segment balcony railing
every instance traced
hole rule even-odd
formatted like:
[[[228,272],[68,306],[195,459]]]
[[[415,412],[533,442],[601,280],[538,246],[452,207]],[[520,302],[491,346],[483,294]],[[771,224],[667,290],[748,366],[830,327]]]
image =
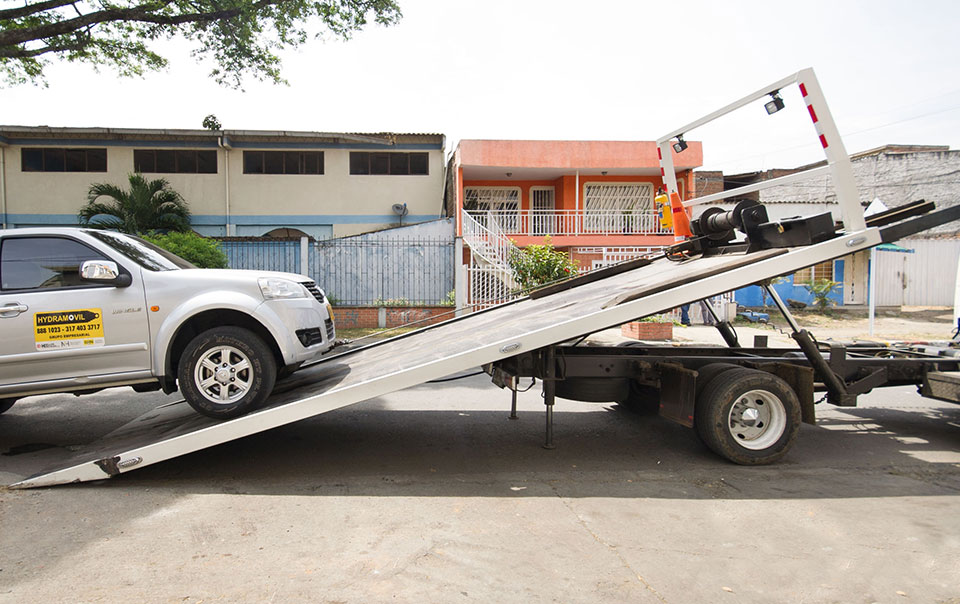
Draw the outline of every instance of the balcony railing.
[[[471,217],[486,228],[497,229],[509,235],[544,236],[622,235],[627,234],[670,234],[671,231],[661,228],[658,215],[655,211],[642,210],[628,211],[605,210],[601,211],[553,210],[489,211],[473,211],[465,211]]]

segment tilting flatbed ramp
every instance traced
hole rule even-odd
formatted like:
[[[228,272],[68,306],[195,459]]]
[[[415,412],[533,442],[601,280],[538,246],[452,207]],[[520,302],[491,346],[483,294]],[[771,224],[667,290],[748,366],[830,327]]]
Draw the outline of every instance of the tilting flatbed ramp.
[[[681,263],[660,259],[650,264],[536,299],[527,298],[515,303],[466,316],[376,345],[336,356],[305,369],[281,385],[262,410],[233,420],[217,421],[198,415],[185,402],[161,406],[83,449],[57,467],[10,486],[24,488],[102,479],[317,415],[527,351],[545,347],[773,277],[879,244],[882,240],[877,229],[872,228],[807,247],[767,250],[749,254],[707,257]]]

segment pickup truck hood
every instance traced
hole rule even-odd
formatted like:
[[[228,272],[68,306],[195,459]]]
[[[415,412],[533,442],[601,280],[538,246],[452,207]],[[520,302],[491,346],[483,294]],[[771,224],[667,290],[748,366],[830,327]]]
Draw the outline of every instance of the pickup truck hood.
[[[248,281],[255,282],[260,278],[277,278],[291,280],[298,282],[313,280],[303,275],[285,272],[271,271],[228,269],[184,269],[177,271],[177,275],[184,278],[195,279],[199,281]]]

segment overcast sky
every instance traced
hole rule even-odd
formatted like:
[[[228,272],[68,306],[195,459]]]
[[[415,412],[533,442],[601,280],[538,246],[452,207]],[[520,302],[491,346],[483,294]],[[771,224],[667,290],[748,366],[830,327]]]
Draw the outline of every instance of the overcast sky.
[[[200,128],[204,115],[215,113],[225,128],[371,132],[437,132],[447,134],[449,151],[461,138],[651,140],[804,67],[814,67],[850,153],[890,143],[960,145],[960,2],[847,1],[757,2],[595,0],[591,2],[499,0],[399,0],[405,17],[394,27],[371,26],[348,42],[314,42],[283,56],[289,87],[248,81],[245,92],[221,88],[206,76],[211,66],[196,63],[175,46],[169,70],[125,81],[78,65],[52,65],[48,71],[49,88],[28,86],[0,89],[1,124],[149,128]],[[790,111],[767,117],[760,105],[726,124],[691,133],[687,139],[704,140],[705,167],[732,172],[797,165],[823,158],[797,95],[784,94]]]

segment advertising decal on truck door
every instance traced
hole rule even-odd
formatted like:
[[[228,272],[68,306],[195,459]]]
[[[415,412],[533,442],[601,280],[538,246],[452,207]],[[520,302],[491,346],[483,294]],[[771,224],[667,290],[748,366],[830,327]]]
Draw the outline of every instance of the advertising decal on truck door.
[[[102,315],[101,308],[35,313],[34,317],[36,350],[40,351],[44,350],[91,347],[103,346],[105,342],[103,330]]]

